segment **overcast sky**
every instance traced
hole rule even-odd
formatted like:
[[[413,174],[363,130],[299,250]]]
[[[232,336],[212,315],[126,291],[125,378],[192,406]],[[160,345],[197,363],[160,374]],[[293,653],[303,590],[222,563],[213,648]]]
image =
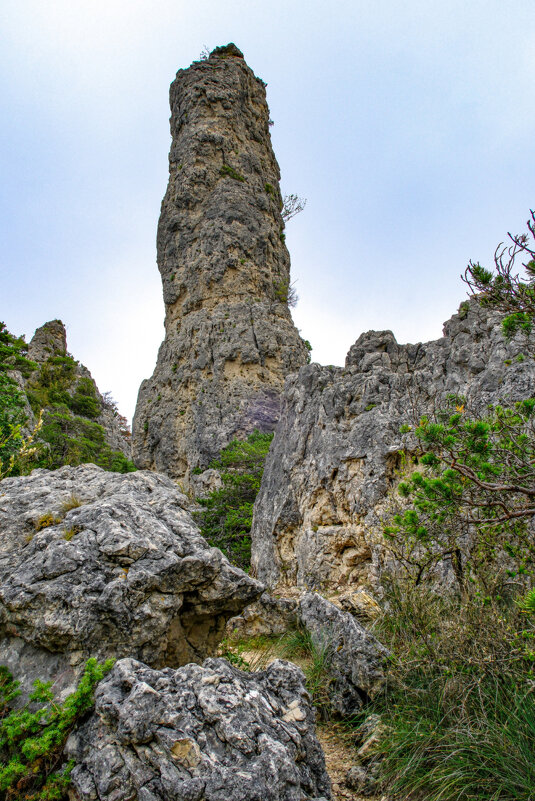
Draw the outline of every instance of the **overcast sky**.
[[[90,369],[101,391],[111,391],[124,415],[132,416],[140,380],[152,373],[163,332],[164,311],[155,248],[157,217],[166,186],[169,139],[168,87],[178,69],[187,67],[204,49],[235,41],[256,74],[266,81],[274,148],[281,168],[283,193],[297,193],[308,200],[305,211],[288,224],[287,240],[300,301],[293,318],[313,347],[313,360],[342,365],[346,352],[362,330],[391,328],[400,342],[435,339],[466,293],[459,276],[470,258],[490,265],[495,247],[510,232],[522,232],[535,199],[535,3],[531,0],[322,0],[187,0],[2,0],[0,7],[1,268],[0,315],[12,332],[28,336],[47,319],[61,318],[67,325],[69,351]]]

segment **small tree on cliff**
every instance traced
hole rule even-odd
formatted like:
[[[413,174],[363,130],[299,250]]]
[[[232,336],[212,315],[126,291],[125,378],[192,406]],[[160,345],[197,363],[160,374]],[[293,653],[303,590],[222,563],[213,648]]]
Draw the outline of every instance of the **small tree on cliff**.
[[[477,262],[470,261],[462,279],[468,284],[471,294],[475,294],[482,305],[493,307],[505,315],[502,325],[504,333],[508,338],[519,330],[529,333],[532,329],[535,316],[535,212],[531,209],[530,218],[527,222],[528,233],[517,235],[508,234],[511,245],[500,244],[496,249],[494,258],[495,272],[485,269]],[[524,258],[522,264],[524,275],[516,272],[519,256]]]

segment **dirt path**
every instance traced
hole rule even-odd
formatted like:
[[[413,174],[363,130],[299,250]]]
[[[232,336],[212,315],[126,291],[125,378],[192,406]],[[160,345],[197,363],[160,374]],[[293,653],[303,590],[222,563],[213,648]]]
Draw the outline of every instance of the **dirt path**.
[[[355,764],[355,749],[351,742],[351,738],[343,730],[339,724],[327,722],[328,723],[317,723],[317,735],[325,755],[326,767],[332,783],[332,793],[333,801],[375,801],[369,797],[367,799],[351,790],[345,784],[345,776],[349,768]]]
[[[369,797],[365,798],[347,787],[345,783],[345,777],[349,768],[356,764],[355,756],[356,752],[350,731],[341,724],[333,721],[324,722],[317,720],[317,735],[325,755],[326,767],[332,783],[332,795],[333,801],[378,801]],[[268,646],[267,648],[251,648],[241,651],[241,656],[253,670],[262,670],[275,658],[279,656],[276,649]],[[293,662],[304,670],[307,664],[306,660],[293,657]]]

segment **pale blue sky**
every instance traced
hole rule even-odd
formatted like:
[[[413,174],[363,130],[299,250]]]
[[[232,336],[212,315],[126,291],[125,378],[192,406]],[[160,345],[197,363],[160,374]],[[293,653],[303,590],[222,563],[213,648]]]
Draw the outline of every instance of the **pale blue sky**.
[[[1,239],[0,316],[13,332],[30,334],[42,322],[59,316],[67,325],[70,351],[90,368],[102,392],[110,389],[125,414],[132,416],[140,380],[152,373],[163,330],[163,305],[155,255],[156,223],[167,180],[168,126],[168,87],[177,69],[188,66],[203,49],[235,41],[253,70],[267,82],[274,148],[281,167],[283,191],[307,197],[307,209],[287,225],[287,240],[300,301],[293,317],[313,346],[313,360],[340,364],[353,341],[366,329],[391,328],[401,342],[439,337],[443,321],[455,311],[465,292],[459,277],[470,257],[487,263],[508,230],[521,231],[535,200],[535,5],[532,0],[428,0],[308,1],[138,0],[3,0],[0,10],[0,101]]]

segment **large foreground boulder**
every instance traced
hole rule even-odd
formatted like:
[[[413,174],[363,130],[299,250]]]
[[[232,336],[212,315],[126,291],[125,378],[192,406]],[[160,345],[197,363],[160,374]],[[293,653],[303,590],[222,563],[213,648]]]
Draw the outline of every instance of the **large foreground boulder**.
[[[153,667],[178,666],[213,655],[224,632],[225,622],[261,594],[262,586],[229,563],[219,550],[208,546],[186,510],[187,500],[170,479],[147,471],[123,475],[106,472],[93,464],[64,468],[54,471],[36,470],[30,476],[6,479],[0,483],[0,663],[7,664],[27,688],[35,677],[54,680],[56,694],[71,689],[87,657],[108,658],[134,657]]]
[[[177,670],[168,668],[157,672],[132,659],[120,660],[97,688],[95,709],[90,719],[69,738],[66,754],[78,762],[71,775],[76,798],[82,801],[163,801],[303,801],[307,799],[332,798],[322,751],[314,733],[314,715],[300,669],[289,663],[277,660],[263,672],[252,674],[242,672],[222,659],[209,659],[202,666],[190,664]]]

